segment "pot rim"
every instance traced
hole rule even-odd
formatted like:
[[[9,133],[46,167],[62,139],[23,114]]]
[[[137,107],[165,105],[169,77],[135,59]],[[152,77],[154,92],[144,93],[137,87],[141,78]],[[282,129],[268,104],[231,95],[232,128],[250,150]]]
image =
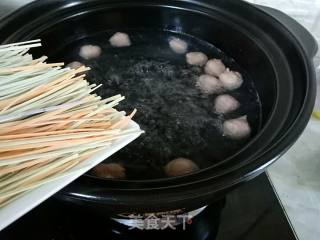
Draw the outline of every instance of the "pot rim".
[[[272,163],[297,140],[305,127],[311,114],[315,99],[315,74],[311,59],[311,56],[308,56],[301,42],[296,38],[294,33],[289,30],[280,22],[273,18],[273,16],[250,4],[242,1],[236,3],[230,0],[226,0],[235,4],[241,5],[263,15],[267,18],[272,18],[278,26],[286,30],[286,34],[291,37],[291,41],[295,45],[297,53],[301,56],[301,60],[303,60],[303,65],[306,76],[306,89],[302,106],[291,126],[280,136],[277,135],[277,141],[269,144],[263,149],[261,149],[257,156],[248,163],[221,176],[212,176],[212,177],[190,182],[188,180],[190,176],[196,178],[202,173],[207,173],[218,165],[214,165],[191,174],[176,177],[145,180],[114,180],[97,178],[92,176],[88,177],[98,182],[108,183],[112,184],[112,182],[133,184],[140,183],[167,183],[168,187],[152,188],[139,188],[121,189],[121,191],[137,191],[162,190],[188,186],[203,182],[207,182],[215,178],[215,183],[221,182],[228,177],[228,180],[223,181],[223,188],[234,185],[236,183],[248,179],[262,171],[266,167]],[[259,133],[255,137],[251,139],[247,145],[238,152],[223,161],[226,162],[233,158],[255,142],[266,130],[275,114],[276,107],[275,105],[267,121]],[[8,16],[0,26],[0,30],[13,19],[22,15],[31,7],[43,4],[36,0],[36,3],[32,3],[20,10]],[[180,0],[175,3],[186,3],[208,8],[212,9],[214,6],[200,1],[196,2],[194,1]],[[235,177],[236,172],[244,172],[241,177]],[[180,182],[186,182],[183,184],[170,185],[177,180]],[[55,3],[60,3],[63,1],[51,1],[51,4]],[[117,1],[122,3],[129,2],[127,1]],[[90,0],[87,2],[95,2],[95,0]],[[79,4],[85,1],[78,1]],[[277,148],[277,154],[274,153]]]

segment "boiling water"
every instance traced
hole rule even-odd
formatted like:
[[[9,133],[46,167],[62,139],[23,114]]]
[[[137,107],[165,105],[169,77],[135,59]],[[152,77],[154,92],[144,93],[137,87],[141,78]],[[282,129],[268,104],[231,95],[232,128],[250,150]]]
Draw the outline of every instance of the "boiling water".
[[[223,136],[221,129],[224,119],[235,118],[246,114],[252,130],[251,138],[256,134],[260,126],[260,105],[258,95],[250,78],[234,61],[216,48],[208,43],[187,35],[163,31],[138,31],[127,32],[131,37],[132,46],[123,48],[112,48],[108,41],[113,32],[105,32],[74,42],[63,47],[51,60],[70,62],[79,61],[92,68],[87,77],[88,81],[98,84],[102,83],[103,87],[96,92],[104,98],[120,93],[127,98],[119,105],[118,110],[124,110],[130,112],[135,108],[139,109],[134,119],[147,132],[138,139],[111,157],[107,161],[120,162],[125,166],[127,179],[147,179],[164,177],[163,167],[171,160],[178,157],[183,157],[191,159],[202,169],[218,163],[240,150],[249,140],[232,140]],[[219,115],[213,111],[213,101],[217,95],[203,95],[196,86],[197,77],[203,73],[203,68],[190,66],[186,62],[184,54],[176,54],[169,48],[168,41],[173,36],[179,37],[188,43],[188,51],[200,51],[204,53],[210,58],[221,58],[227,67],[240,72],[245,80],[243,84],[239,89],[226,93],[235,97],[242,104],[239,109],[229,114]],[[93,44],[102,47],[102,55],[96,59],[85,60],[78,56],[79,48],[86,44]]]

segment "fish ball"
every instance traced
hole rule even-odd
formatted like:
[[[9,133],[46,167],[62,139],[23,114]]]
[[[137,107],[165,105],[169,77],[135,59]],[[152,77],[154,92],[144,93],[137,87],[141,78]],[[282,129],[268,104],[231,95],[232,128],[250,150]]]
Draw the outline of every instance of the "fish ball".
[[[165,171],[166,175],[171,177],[183,175],[199,170],[199,167],[191,160],[184,158],[179,158],[175,159],[166,164],[165,169]]]
[[[219,59],[211,59],[206,63],[205,68],[205,73],[206,73],[210,75],[218,77],[221,74],[226,70],[226,68],[222,61]]]
[[[214,108],[217,113],[221,113],[223,114],[236,110],[240,105],[240,103],[233,97],[229,95],[225,94],[224,94],[217,97],[216,98],[214,104]]]
[[[204,53],[200,52],[190,52],[186,54],[186,60],[188,64],[198,66],[204,66],[206,63],[208,59],[208,58]]]
[[[238,140],[249,136],[251,132],[251,129],[247,120],[247,116],[242,116],[242,117],[234,119],[226,120],[223,124],[223,131],[224,135],[232,139]]]
[[[79,55],[84,59],[88,60],[96,58],[100,56],[102,51],[100,47],[95,45],[85,45],[80,48]]]
[[[128,34],[120,32],[116,32],[109,40],[111,46],[116,47],[127,47],[131,45],[131,41],[128,35]]]
[[[243,81],[242,77],[240,73],[234,71],[230,71],[228,68],[224,73],[222,73],[219,77],[220,80],[223,85],[224,88],[228,90],[233,90],[238,88],[242,85]]]
[[[76,61],[72,61],[74,62],[71,62],[65,66],[68,67],[72,69],[77,69],[81,67],[81,66],[85,66],[80,62]]]
[[[201,92],[205,93],[206,94],[212,94],[221,92],[223,89],[221,82],[216,78],[212,76],[205,74],[199,77],[197,82],[196,85],[196,86],[200,88]]]
[[[187,47],[188,47],[186,42],[178,38],[174,38],[176,37],[172,38],[169,42],[169,45],[172,50],[173,51],[178,54],[182,54],[186,53],[187,49]]]
[[[125,169],[121,164],[117,163],[100,163],[91,170],[92,174],[98,177],[107,178],[118,179],[125,178]]]

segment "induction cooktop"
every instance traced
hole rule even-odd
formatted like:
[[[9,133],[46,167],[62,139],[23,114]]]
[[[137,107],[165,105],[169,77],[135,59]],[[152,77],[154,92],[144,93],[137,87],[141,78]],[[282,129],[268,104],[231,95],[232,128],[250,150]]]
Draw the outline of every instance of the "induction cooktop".
[[[220,200],[206,207],[205,210],[186,223],[184,227],[181,225],[175,227],[175,229],[169,228],[155,230],[141,229],[126,226],[115,221],[106,216],[100,216],[89,212],[85,209],[61,202],[53,197],[44,202],[40,205],[8,227],[0,232],[0,239],[9,240],[31,239],[34,240],[76,240],[93,239],[98,240],[103,239],[122,240],[167,239],[218,240],[268,240],[272,239],[291,240],[296,240],[297,238],[294,232],[278,197],[266,173],[244,184],[232,191]]]

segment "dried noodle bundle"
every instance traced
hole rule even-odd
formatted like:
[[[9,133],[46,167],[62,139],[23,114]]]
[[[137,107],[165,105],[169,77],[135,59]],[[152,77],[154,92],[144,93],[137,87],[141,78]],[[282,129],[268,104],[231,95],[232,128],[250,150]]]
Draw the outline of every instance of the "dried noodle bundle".
[[[0,46],[0,207],[15,199],[24,193],[41,185],[71,173],[74,166],[90,157],[96,152],[108,146],[115,140],[136,133],[141,130],[126,130],[127,125],[135,113],[136,109],[128,116],[114,109],[125,97],[118,95],[103,100],[92,92],[100,86],[86,82],[84,72],[90,69],[84,66],[75,70],[62,67],[64,63],[57,63],[47,64],[45,56],[35,59],[28,52],[29,48],[41,46],[39,39],[25,42]]]

